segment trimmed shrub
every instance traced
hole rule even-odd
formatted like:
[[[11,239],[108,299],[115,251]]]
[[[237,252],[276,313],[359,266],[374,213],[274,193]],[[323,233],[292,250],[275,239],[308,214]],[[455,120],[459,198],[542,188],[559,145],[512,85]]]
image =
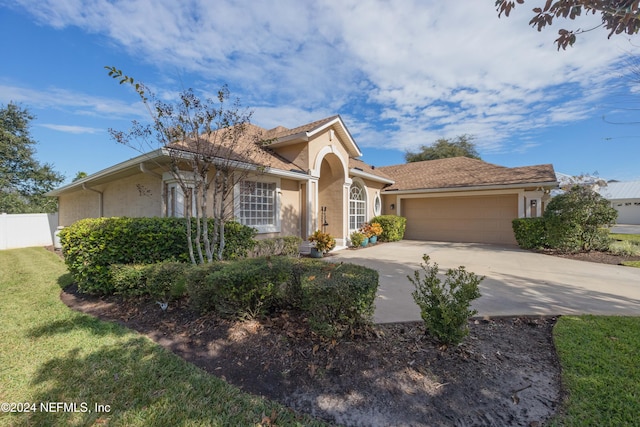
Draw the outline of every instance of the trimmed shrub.
[[[309,325],[313,331],[325,338],[339,338],[359,327],[369,324],[374,312],[374,304],[378,287],[378,272],[362,266],[351,264],[335,264],[316,261],[307,263],[301,277],[301,282],[303,297],[303,307],[308,317]]]
[[[421,267],[425,277],[421,277],[419,269],[414,272],[414,277],[406,276],[415,287],[415,291],[411,294],[421,310],[421,315],[428,333],[441,343],[446,344],[458,344],[468,335],[468,319],[478,312],[470,309],[471,301],[480,297],[479,286],[484,277],[480,277],[471,272],[467,272],[462,266],[457,269],[448,269],[444,283],[437,277],[438,271],[438,264],[429,265],[430,257],[425,253]]]
[[[225,245],[223,253],[223,259],[228,260],[232,260],[246,257],[250,251],[254,248],[255,244],[254,238],[257,234],[257,230],[233,221],[225,223]],[[213,220],[210,219],[209,229],[213,231]]]
[[[200,278],[196,275],[190,278],[188,288],[192,302],[197,309],[204,312],[213,311],[224,317],[234,318],[241,317],[258,317],[269,312],[278,304],[278,294],[290,279],[291,275],[291,265],[286,258],[258,258],[237,260],[232,262],[222,262],[220,268],[216,268],[207,274],[203,282],[191,281]]]
[[[406,225],[406,218],[394,215],[380,215],[382,216],[377,216],[371,219],[371,223],[378,223],[382,228],[382,232],[379,237],[380,241],[386,242],[390,242],[402,240],[404,236]]]
[[[527,249],[538,249],[546,246],[546,237],[545,222],[542,217],[537,217],[533,218],[517,218],[512,221],[512,226],[516,240],[520,248]]]
[[[151,264],[168,260],[188,262],[188,257],[185,228],[186,220],[177,218],[101,218],[83,219],[60,231],[60,237],[66,264],[81,292],[103,295],[113,293],[114,289],[111,279],[109,266],[116,264]],[[227,242],[224,253],[227,258],[243,257],[254,244],[255,229],[235,223],[227,223],[225,235]]]
[[[128,297],[146,296],[165,301],[182,297],[186,294],[186,287],[188,271],[197,267],[189,263],[167,261],[154,264],[130,264],[126,265],[118,264],[109,267],[110,279],[114,294],[118,294]]]
[[[192,264],[168,261],[161,263],[150,265],[146,271],[147,275],[145,288],[147,293],[152,297],[164,301],[179,298],[186,294],[186,271],[193,267]]]
[[[128,297],[142,296],[146,294],[146,282],[148,269],[149,265],[139,264],[114,264],[109,267],[109,273],[114,294],[122,295]]]
[[[299,257],[299,246],[303,243],[303,239],[298,236],[283,236],[285,237],[280,237],[261,239],[256,240],[254,248],[250,252],[250,257],[279,256]]]

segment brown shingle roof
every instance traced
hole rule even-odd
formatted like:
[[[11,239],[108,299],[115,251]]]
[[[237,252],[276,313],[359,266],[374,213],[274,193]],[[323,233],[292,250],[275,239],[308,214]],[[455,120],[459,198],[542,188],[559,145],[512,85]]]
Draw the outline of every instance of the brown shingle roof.
[[[359,159],[349,158],[349,169],[356,168],[361,170],[364,172],[383,178],[387,179],[392,180],[392,178],[378,168],[375,168]]]
[[[279,126],[270,130],[262,132],[265,139],[271,139],[280,138],[304,132],[308,132],[313,130],[335,119],[340,116],[335,115],[330,117],[329,117],[306,124],[297,127],[292,129],[288,129],[282,126]]]
[[[262,127],[247,123],[246,130],[242,137],[237,140],[236,144],[232,147],[229,139],[221,137],[224,131],[220,130],[212,133],[209,137],[204,137],[200,139],[200,145],[194,142],[190,143],[186,146],[183,144],[172,144],[170,148],[177,148],[183,151],[192,152],[204,152],[210,156],[249,164],[253,164],[288,171],[292,171],[305,173],[305,171],[278,154],[267,146],[262,145],[261,142],[268,138],[264,136],[266,131]]]
[[[555,173],[551,164],[511,168],[495,165],[479,160],[463,157],[450,158],[410,163],[376,168],[390,177],[396,182],[384,190],[409,190],[432,189],[518,184],[543,183],[552,183],[556,181]]]

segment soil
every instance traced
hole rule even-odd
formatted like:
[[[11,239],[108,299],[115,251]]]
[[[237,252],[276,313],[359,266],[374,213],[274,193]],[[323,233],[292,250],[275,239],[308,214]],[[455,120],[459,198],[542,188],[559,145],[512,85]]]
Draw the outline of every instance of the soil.
[[[228,321],[209,315],[202,316],[190,309],[187,300],[175,301],[164,312],[156,302],[145,300],[123,300],[117,297],[98,298],[79,293],[74,285],[61,292],[62,301],[72,308],[141,332],[188,361],[246,391],[278,401],[299,412],[307,413],[332,423],[353,426],[533,426],[540,425],[558,410],[563,396],[560,384],[560,370],[551,334],[556,318],[509,318],[473,319],[469,321],[470,334],[461,345],[447,348],[439,345],[428,337],[421,322],[377,325],[340,341],[324,341],[310,332],[304,319],[294,313],[283,312],[274,318],[257,321]]]
[[[278,401],[299,412],[307,413],[331,423],[353,426],[539,426],[560,410],[564,395],[560,381],[560,368],[552,338],[556,317],[510,317],[469,320],[469,335],[460,346],[444,347],[429,339],[421,322],[376,325],[340,341],[321,340],[310,331],[304,318],[295,313],[283,312],[271,320],[231,321],[194,312],[185,300],[173,302],[164,312],[154,300],[124,300],[118,297],[94,297],[82,294],[73,285],[61,292],[61,300],[72,308],[139,331],[186,360],[248,392]],[[586,254],[554,255],[595,262],[614,264],[630,259],[596,252]]]

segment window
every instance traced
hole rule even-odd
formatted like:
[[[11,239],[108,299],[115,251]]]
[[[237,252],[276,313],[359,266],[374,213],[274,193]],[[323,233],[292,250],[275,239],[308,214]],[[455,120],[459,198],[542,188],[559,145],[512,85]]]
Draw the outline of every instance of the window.
[[[191,216],[195,216],[196,208],[196,201],[193,195],[192,188],[189,188],[189,192],[186,196],[178,183],[171,183],[166,185],[166,217],[175,217],[182,218],[187,215],[188,200],[190,199],[192,204]]]
[[[374,201],[374,214],[375,216],[379,216],[381,213],[381,200],[379,194],[376,194]]]
[[[357,230],[366,220],[366,209],[365,190],[358,183],[354,182],[350,187],[349,200],[349,230]]]
[[[243,181],[238,185],[237,200],[237,215],[239,222],[245,225],[256,228],[260,232],[272,232],[279,231],[277,188],[277,182],[247,181]]]

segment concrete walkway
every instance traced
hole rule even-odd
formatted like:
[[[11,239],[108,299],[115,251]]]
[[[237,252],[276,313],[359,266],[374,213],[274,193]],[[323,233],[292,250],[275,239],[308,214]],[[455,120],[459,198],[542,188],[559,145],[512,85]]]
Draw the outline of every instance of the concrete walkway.
[[[341,250],[326,260],[333,262],[350,262],[376,269],[380,275],[380,284],[374,319],[377,323],[383,323],[420,320],[420,312],[411,295],[414,288],[406,277],[418,269],[424,253],[428,254],[433,262],[438,262],[441,271],[463,265],[467,270],[486,277],[480,286],[482,296],[472,304],[480,316],[524,315],[596,314],[640,315],[640,268],[635,268],[578,261],[524,251],[517,248],[482,244],[406,241],[387,243],[359,250]]]

